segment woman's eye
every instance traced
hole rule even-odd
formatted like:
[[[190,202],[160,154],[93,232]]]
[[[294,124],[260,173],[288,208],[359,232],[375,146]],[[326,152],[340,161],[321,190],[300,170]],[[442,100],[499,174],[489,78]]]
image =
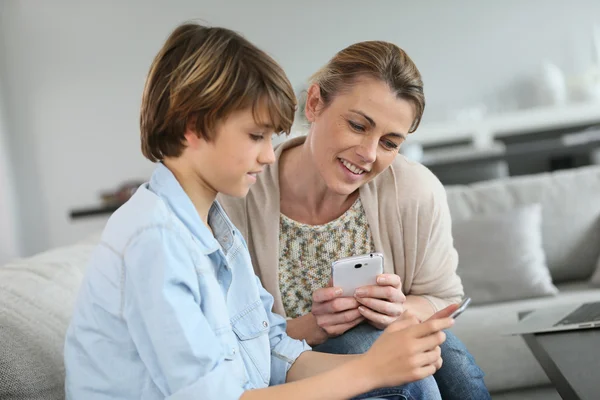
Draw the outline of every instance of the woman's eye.
[[[264,137],[264,135],[262,134],[250,134],[251,139],[254,141],[259,141],[263,139]]]
[[[382,143],[384,147],[390,150],[394,150],[398,148],[400,146],[397,144],[389,140],[383,140]]]
[[[366,129],[365,128],[364,126],[359,124],[352,121],[348,121],[348,122],[352,129],[362,132]]]

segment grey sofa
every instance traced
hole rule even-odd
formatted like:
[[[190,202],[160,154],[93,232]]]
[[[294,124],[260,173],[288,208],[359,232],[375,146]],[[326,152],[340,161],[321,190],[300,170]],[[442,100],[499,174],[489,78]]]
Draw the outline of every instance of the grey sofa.
[[[542,212],[541,232],[543,240],[542,245],[549,271],[553,282],[559,290],[558,294],[544,297],[527,298],[470,307],[456,322],[452,330],[468,347],[486,374],[486,383],[495,399],[560,399],[545,374],[520,336],[505,336],[500,333],[505,327],[516,322],[518,312],[543,307],[572,302],[600,300],[600,287],[590,284],[590,277],[600,266],[600,165],[551,173],[502,179],[463,186],[447,186],[448,200],[454,224],[478,214],[502,212],[529,204],[541,204]],[[459,273],[461,267],[459,250]]]
[[[600,299],[600,290],[591,288],[587,282],[600,251],[600,166],[544,175],[496,181],[468,186],[448,187],[448,198],[453,218],[460,220],[482,212],[501,210],[537,201],[543,205],[543,218],[544,244],[550,270],[561,292],[554,296],[483,305],[470,307],[452,329],[467,345],[486,374],[486,383],[493,393],[493,399],[549,399],[558,398],[545,375],[523,342],[519,337],[505,337],[498,334],[500,328],[515,321],[517,312],[542,305],[561,303],[572,300]],[[0,400],[44,399],[64,399],[63,339],[86,262],[97,241],[97,236],[73,245],[56,249],[28,258],[17,260],[0,267]],[[581,209],[584,203],[588,209]]]

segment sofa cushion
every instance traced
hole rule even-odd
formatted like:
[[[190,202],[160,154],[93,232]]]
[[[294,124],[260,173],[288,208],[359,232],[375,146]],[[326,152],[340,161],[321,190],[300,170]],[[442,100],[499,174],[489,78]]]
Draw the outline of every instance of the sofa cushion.
[[[83,276],[83,272],[94,245],[90,243],[71,246],[57,249],[29,258],[14,261],[0,268],[0,399],[64,399],[64,368],[63,355],[64,337],[71,317],[73,304]]]
[[[453,220],[469,219],[473,214],[503,212],[522,205],[537,203],[542,204],[542,230],[543,244],[548,266],[555,283],[573,280],[584,280],[590,278],[600,253],[600,166],[590,166],[535,175],[515,177],[486,182],[481,182],[468,185],[447,187],[448,200]]]
[[[465,294],[473,299],[473,304],[479,304],[553,295],[558,292],[552,281],[546,264],[541,235],[541,208],[539,204],[534,204],[499,213],[477,215],[467,220],[453,222],[453,234],[459,257],[458,273],[462,280]]]
[[[501,334],[508,326],[518,322],[518,313],[541,307],[561,305],[575,302],[600,301],[600,289],[590,287],[588,282],[579,282],[566,285],[558,285],[559,293],[555,296],[470,307],[457,319],[455,325],[451,329],[464,343],[486,375],[485,380],[487,386],[490,391],[495,392],[520,389],[549,384],[549,380],[541,367],[523,340],[520,336],[506,336]]]
[[[596,286],[600,286],[600,257],[599,257],[597,262],[595,271],[590,281],[592,285]]]

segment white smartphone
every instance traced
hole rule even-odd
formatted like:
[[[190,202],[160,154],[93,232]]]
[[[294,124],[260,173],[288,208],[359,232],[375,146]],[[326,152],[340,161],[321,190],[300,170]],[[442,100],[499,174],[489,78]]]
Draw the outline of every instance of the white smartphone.
[[[383,254],[379,253],[371,253],[363,255],[355,256],[340,259],[332,263],[332,272],[333,286],[343,288],[343,296],[353,296],[356,289],[361,286],[376,285],[376,280],[377,276],[383,273]]]
[[[464,311],[469,305],[471,301],[471,298],[469,297],[465,297],[459,305],[458,309],[453,312],[450,316],[450,317],[455,319],[456,318],[464,312]]]

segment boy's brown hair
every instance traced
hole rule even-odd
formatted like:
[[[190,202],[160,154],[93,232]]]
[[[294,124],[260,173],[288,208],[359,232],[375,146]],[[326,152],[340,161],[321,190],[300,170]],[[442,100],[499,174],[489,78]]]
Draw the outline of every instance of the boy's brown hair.
[[[152,63],[143,92],[140,120],[142,151],[145,157],[154,162],[162,160],[166,157],[178,157],[185,147],[184,134],[189,123],[195,123],[195,134],[208,140],[212,140],[217,122],[226,118],[232,112],[250,107],[258,123],[267,125],[277,133],[290,131],[296,107],[296,100],[292,86],[282,69],[271,57],[237,33],[224,28],[202,26],[194,23],[185,23],[173,31]],[[262,110],[267,110],[269,121],[260,121],[259,116]]]

